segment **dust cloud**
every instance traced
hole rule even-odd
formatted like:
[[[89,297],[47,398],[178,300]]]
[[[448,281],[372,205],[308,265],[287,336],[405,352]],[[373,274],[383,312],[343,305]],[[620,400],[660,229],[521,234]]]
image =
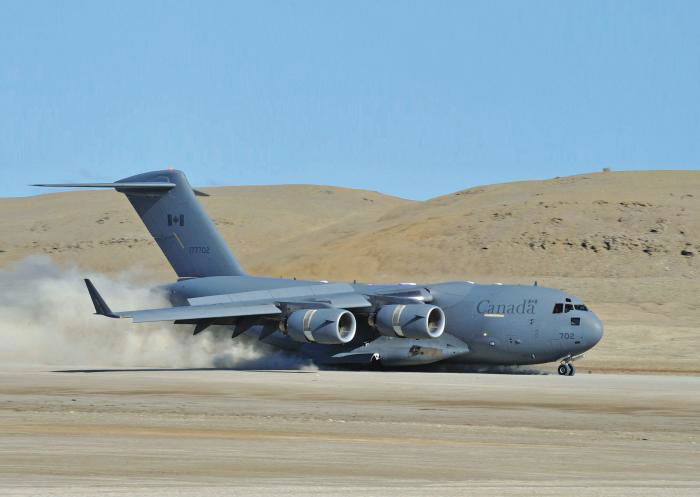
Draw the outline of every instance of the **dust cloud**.
[[[170,305],[162,294],[136,282],[135,274],[126,272],[113,277],[82,270],[77,267],[59,267],[48,257],[32,256],[0,272],[0,361],[3,366],[30,366],[184,368],[281,369],[310,368],[310,363],[302,358],[274,350],[255,340],[241,337],[231,341],[231,331],[222,327],[213,327],[196,336],[191,335],[192,325],[174,325],[170,323],[134,324],[128,319],[113,319],[93,315],[94,310],[82,278],[90,278],[113,310],[122,310],[165,307]]]

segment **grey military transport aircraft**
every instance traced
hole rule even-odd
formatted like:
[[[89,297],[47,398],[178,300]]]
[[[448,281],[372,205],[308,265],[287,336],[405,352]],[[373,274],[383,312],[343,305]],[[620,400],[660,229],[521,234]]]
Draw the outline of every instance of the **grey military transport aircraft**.
[[[571,376],[576,372],[572,363],[600,341],[603,333],[602,321],[578,299],[559,290],[537,286],[511,285],[482,285],[467,281],[455,281],[427,284],[383,284],[337,283],[251,276],[245,273],[194,196],[207,194],[192,189],[182,171],[164,170],[140,174],[111,183],[67,184],[42,184],[33,186],[111,188],[126,195],[178,276],[177,282],[162,286],[173,307],[128,311],[112,311],[90,280],[85,282],[97,314],[112,318],[132,318],[134,323],[162,321],[194,325],[193,333],[198,334],[213,324],[231,327],[233,338],[246,334],[279,348],[307,357],[317,364],[362,367],[395,367],[420,366],[439,362],[478,365],[528,365],[559,361],[558,373]]]

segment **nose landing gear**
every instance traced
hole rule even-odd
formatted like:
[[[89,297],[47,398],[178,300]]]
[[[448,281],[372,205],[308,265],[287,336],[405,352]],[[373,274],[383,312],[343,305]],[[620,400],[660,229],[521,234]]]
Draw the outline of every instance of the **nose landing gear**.
[[[575,375],[576,369],[572,362],[577,360],[583,357],[583,353],[576,356],[568,355],[560,359],[560,364],[557,369],[559,375],[570,376]]]
[[[557,369],[557,373],[563,376],[572,376],[576,374],[576,368],[571,363],[583,357],[583,354],[580,354],[573,356],[570,354],[559,359],[561,363]]]
[[[562,375],[571,376],[575,375],[576,370],[574,365],[570,363],[564,363],[560,364],[557,370],[559,375]]]

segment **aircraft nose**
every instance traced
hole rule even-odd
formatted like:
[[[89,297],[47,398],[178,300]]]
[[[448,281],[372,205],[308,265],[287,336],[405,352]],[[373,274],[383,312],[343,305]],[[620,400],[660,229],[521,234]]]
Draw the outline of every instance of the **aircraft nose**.
[[[591,313],[587,321],[586,338],[589,348],[594,346],[602,339],[603,333],[603,325],[601,321],[595,314]]]

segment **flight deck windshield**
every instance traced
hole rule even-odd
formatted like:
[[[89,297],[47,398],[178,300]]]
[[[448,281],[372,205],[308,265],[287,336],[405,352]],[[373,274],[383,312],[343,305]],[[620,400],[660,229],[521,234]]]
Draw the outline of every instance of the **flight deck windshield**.
[[[585,305],[581,304],[563,303],[555,303],[553,310],[553,314],[567,313],[574,310],[581,311],[588,311],[588,309]]]

